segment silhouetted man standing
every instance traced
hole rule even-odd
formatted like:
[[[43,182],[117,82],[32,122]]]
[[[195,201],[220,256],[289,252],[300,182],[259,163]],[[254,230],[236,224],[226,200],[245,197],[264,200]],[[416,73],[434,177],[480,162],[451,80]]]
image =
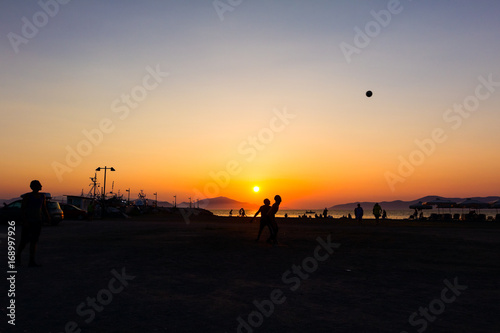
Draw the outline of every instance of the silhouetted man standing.
[[[373,214],[375,217],[377,224],[382,213],[382,209],[380,205],[377,203],[376,203],[373,208]]]
[[[364,213],[362,208],[358,202],[357,206],[354,211],[356,220],[359,222],[363,221],[362,220],[363,214]]]
[[[47,209],[46,198],[44,193],[39,193],[42,188],[41,183],[37,180],[33,180],[30,185],[32,192],[28,193],[22,195],[21,215],[22,229],[21,238],[16,257],[16,264],[21,265],[21,254],[27,244],[30,244],[29,252],[30,254],[29,267],[36,267],[41,266],[36,263],[35,259],[36,247],[40,234],[43,221],[43,216],[46,216],[49,221],[51,219]]]

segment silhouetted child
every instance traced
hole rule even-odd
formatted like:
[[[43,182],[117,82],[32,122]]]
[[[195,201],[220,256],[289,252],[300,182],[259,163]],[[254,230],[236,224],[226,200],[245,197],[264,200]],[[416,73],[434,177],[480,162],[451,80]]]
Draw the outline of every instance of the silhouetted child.
[[[273,231],[269,240],[271,244],[277,245],[278,243],[277,239],[278,229],[279,229],[276,220],[275,216],[279,209],[279,206],[282,200],[280,196],[276,195],[274,198],[275,201],[268,213],[268,215],[270,218],[270,223],[272,231]]]
[[[264,198],[264,205],[260,206],[259,210],[257,211],[250,221],[250,223],[253,222],[254,218],[260,213],[261,214],[260,225],[257,239],[254,241],[259,241],[261,234],[266,225],[269,229],[272,236],[273,231],[271,227],[270,221],[270,217],[268,215],[269,211],[271,208],[270,204],[270,200],[266,198],[265,200]]]
[[[29,252],[30,254],[29,266],[34,267],[41,266],[36,263],[35,259],[36,247],[40,234],[44,215],[50,222],[50,216],[47,209],[46,199],[45,194],[39,193],[42,188],[41,183],[37,180],[33,180],[30,185],[32,192],[28,193],[22,195],[21,216],[22,228],[20,244],[16,256],[16,264],[21,265],[21,254],[27,244],[30,244]]]
[[[242,217],[246,217],[246,214],[244,208],[241,208],[239,211],[239,216]]]

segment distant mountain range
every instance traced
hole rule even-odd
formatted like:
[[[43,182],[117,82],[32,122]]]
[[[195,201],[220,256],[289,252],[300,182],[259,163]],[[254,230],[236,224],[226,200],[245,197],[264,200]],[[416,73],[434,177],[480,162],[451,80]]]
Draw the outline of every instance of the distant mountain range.
[[[228,209],[239,210],[240,208],[249,209],[257,209],[261,206],[258,205],[239,201],[228,198],[227,197],[219,196],[219,197],[200,200],[199,203],[199,207],[209,210],[230,210]],[[179,207],[189,207],[189,202],[183,202],[176,205]],[[198,207],[198,202],[192,202],[192,207]]]
[[[248,209],[257,209],[261,206],[245,202],[241,202],[236,200],[221,196],[218,197],[199,200],[199,202],[193,201],[191,202],[191,207],[195,208],[200,207],[209,210],[231,210],[229,209],[238,210],[241,208]],[[174,206],[172,202],[162,201],[158,201],[157,204],[160,207],[172,207]],[[190,205],[190,203],[186,201],[184,202],[177,203],[177,207],[182,208],[188,208]],[[148,204],[153,204],[154,200],[148,197]]]
[[[240,208],[249,209],[257,209],[261,206],[245,202],[242,202],[225,197],[220,196],[220,197],[205,199],[199,201],[199,207],[210,210],[230,210],[228,209],[239,210]],[[163,201],[158,201],[158,207],[173,207],[173,204],[171,202]],[[16,198],[0,200],[0,205],[4,203],[8,204],[16,200],[20,200],[20,197]],[[190,206],[189,202],[180,202],[182,203],[177,203],[177,207],[186,208]],[[54,200],[59,201],[65,201],[65,199],[62,195],[61,197],[53,197]],[[198,207],[198,202],[193,201],[191,204],[192,207]],[[152,205],[155,199],[148,198],[148,204]]]
[[[409,209],[409,206],[420,202],[428,202],[436,199],[437,198],[450,200],[458,203],[463,201],[468,198],[453,198],[437,196],[427,196],[411,201],[403,201],[399,200],[391,201],[386,201],[378,202],[383,209],[392,210],[400,210]],[[357,205],[359,203],[362,207],[369,208],[373,207],[376,202],[354,202],[350,203],[336,205],[328,208],[330,210],[353,210]],[[488,197],[472,197],[471,199],[478,200],[487,203],[498,200],[500,199],[500,197],[496,196],[490,196]]]
[[[199,207],[209,210],[239,210],[240,208],[249,209],[258,209],[260,205],[239,201],[225,197],[221,196],[214,198],[204,199],[199,201]],[[458,203],[463,201],[468,198],[456,198],[431,195],[410,201],[403,201],[399,200],[391,201],[380,201],[378,202],[384,210],[404,210],[409,209],[409,206],[420,202],[427,202],[438,198],[450,200]],[[377,202],[365,202],[356,202],[335,205],[328,208],[330,210],[352,210],[360,203],[363,208],[371,208]],[[499,200],[500,196],[491,196],[487,197],[474,197],[470,198],[488,203],[494,201]],[[158,206],[165,207],[173,207],[172,202],[158,201]],[[14,198],[10,199],[0,200],[0,207],[4,201],[4,203],[8,204],[21,198]],[[177,204],[178,207],[189,207],[189,202],[182,202]],[[198,207],[198,203],[194,201],[190,204],[194,207]],[[63,201],[63,197],[55,197],[54,199],[58,201]],[[152,204],[154,200],[149,199],[149,204]]]

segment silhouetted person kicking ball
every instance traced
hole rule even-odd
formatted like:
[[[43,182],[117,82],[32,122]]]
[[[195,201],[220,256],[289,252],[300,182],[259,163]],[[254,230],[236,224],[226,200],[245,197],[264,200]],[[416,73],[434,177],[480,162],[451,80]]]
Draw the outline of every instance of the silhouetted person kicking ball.
[[[260,226],[257,239],[254,241],[258,242],[260,238],[261,234],[266,225],[269,229],[272,236],[273,232],[270,222],[270,218],[268,215],[269,211],[271,208],[270,204],[270,200],[266,198],[265,200],[264,198],[264,205],[260,206],[259,210],[257,211],[250,221],[250,224],[260,212],[261,216],[260,223]]]
[[[275,202],[274,203],[269,211],[268,215],[270,218],[270,222],[271,228],[273,231],[269,240],[272,244],[277,245],[278,243],[277,239],[278,229],[279,229],[276,220],[275,216],[279,209],[279,206],[282,200],[280,196],[276,195],[274,198]]]
[[[50,222],[50,216],[47,209],[46,199],[45,194],[39,193],[42,188],[42,186],[38,180],[33,180],[30,185],[32,192],[28,193],[22,195],[21,215],[22,229],[20,242],[16,257],[16,264],[21,265],[21,254],[27,244],[30,244],[29,252],[30,256],[29,265],[31,267],[36,267],[41,266],[36,263],[35,259],[36,247],[40,234],[44,215]]]

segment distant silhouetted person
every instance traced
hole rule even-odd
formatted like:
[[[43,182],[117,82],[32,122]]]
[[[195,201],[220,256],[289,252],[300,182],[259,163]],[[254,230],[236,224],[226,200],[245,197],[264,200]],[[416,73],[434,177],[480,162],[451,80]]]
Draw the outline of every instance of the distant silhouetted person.
[[[45,194],[39,192],[41,191],[42,187],[41,183],[37,180],[33,180],[30,185],[32,192],[28,193],[22,195],[21,216],[22,228],[20,244],[16,256],[16,264],[21,265],[21,256],[22,252],[28,243],[30,244],[29,252],[30,256],[29,263],[30,268],[40,266],[35,262],[36,247],[40,234],[44,215],[50,222],[50,216],[47,207]]]
[[[259,241],[261,234],[263,230],[266,226],[269,228],[271,236],[273,234],[273,230],[270,223],[270,218],[268,214],[271,208],[270,204],[270,200],[266,198],[264,201],[264,205],[260,206],[259,210],[257,211],[250,221],[251,223],[259,213],[261,214],[260,225],[257,239],[254,241]]]
[[[323,217],[326,218],[327,218],[328,209],[326,207],[323,212]]]
[[[275,201],[271,207],[270,211],[269,211],[268,215],[270,218],[270,222],[273,232],[271,236],[270,241],[272,244],[277,245],[278,243],[277,239],[278,229],[279,229],[276,220],[275,216],[279,209],[280,204],[282,200],[280,196],[276,195],[274,198]]]
[[[362,208],[359,203],[357,206],[354,211],[356,221],[361,222],[363,217],[363,213],[364,213]]]
[[[377,224],[378,222],[378,221],[382,213],[382,209],[380,205],[377,203],[376,203],[373,208],[373,214],[375,217]]]
[[[246,217],[246,214],[244,208],[241,208],[239,211],[239,216],[242,217]]]
[[[229,213],[229,217],[232,217],[232,214],[233,210],[231,209]]]
[[[386,210],[383,210],[382,215],[382,220],[385,220],[387,218],[387,214]]]

